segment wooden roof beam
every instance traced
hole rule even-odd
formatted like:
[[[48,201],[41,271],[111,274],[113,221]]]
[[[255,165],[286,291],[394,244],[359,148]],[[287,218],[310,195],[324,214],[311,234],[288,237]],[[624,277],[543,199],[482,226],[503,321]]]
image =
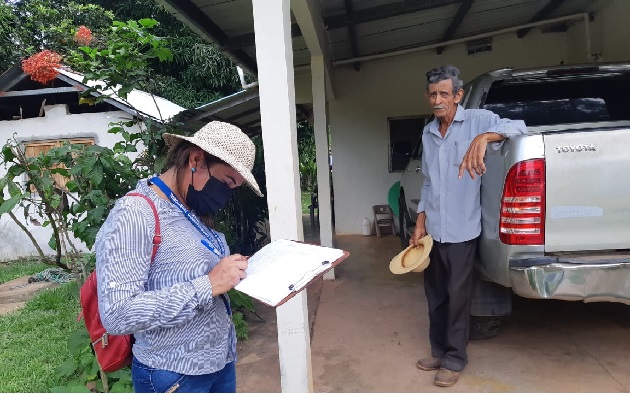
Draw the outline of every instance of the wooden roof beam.
[[[353,22],[353,13],[352,0],[345,0],[345,8],[347,16],[350,22],[348,25],[348,31],[350,42],[352,56],[353,58],[358,56],[358,49],[355,30],[355,26]],[[353,62],[353,66],[356,71],[360,71],[360,62]]]
[[[474,0],[465,0],[460,5],[456,14],[453,18],[449,26],[446,30],[440,42],[445,42],[453,39],[454,34],[468,12]],[[443,52],[446,46],[440,46],[436,48],[436,52],[439,56]]]
[[[540,21],[546,18],[562,4],[564,0],[550,0],[547,4],[532,17],[529,21],[530,23]],[[524,28],[517,31],[517,37],[520,39],[526,36],[532,28]]]
[[[335,99],[333,78],[332,71],[332,61],[330,53],[330,48],[324,27],[325,26],[321,8],[321,4],[319,0],[304,0],[300,1],[295,1],[291,2],[291,9],[296,21],[299,25],[305,42],[311,55],[311,62],[314,57],[322,56],[325,70],[325,82],[327,99],[331,101]]]
[[[224,48],[231,51],[238,49],[246,48],[251,46],[255,46],[255,32],[250,32],[237,36],[227,38]],[[295,23],[291,25],[291,34],[292,38],[301,37],[302,33],[298,24]]]
[[[404,0],[402,1],[390,2],[386,4],[359,10],[354,10],[351,21],[347,13],[332,15],[324,18],[324,24],[327,30],[330,30],[345,27],[351,24],[355,25],[363,23],[370,22],[392,17],[414,13],[421,11],[438,8],[463,2],[460,0]]]

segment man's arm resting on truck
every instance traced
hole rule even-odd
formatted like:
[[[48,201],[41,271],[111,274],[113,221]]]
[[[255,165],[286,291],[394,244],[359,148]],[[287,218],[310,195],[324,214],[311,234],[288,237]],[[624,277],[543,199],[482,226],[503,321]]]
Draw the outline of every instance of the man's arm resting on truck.
[[[503,141],[506,137],[495,132],[487,132],[482,134],[477,135],[471,143],[459,167],[459,172],[458,177],[461,179],[465,170],[468,172],[473,180],[475,179],[475,172],[479,177],[486,172],[486,169],[484,159],[488,143],[492,142]]]
[[[459,167],[459,176],[460,180],[464,174],[464,170],[467,170],[471,179],[475,180],[475,173],[480,176],[486,172],[486,165],[483,160],[486,153],[486,149],[489,142],[499,142],[516,135],[527,134],[527,128],[523,120],[517,120],[503,119],[497,114],[484,109],[477,110],[480,120],[477,128],[483,133],[476,136],[471,143]]]
[[[512,120],[500,117],[493,113],[485,114],[486,122],[488,125],[485,132],[476,136],[473,140],[459,167],[459,173],[458,177],[462,179],[464,170],[468,171],[469,174],[474,181],[475,173],[480,176],[486,172],[484,158],[488,143],[502,141],[507,138],[528,133],[528,130],[523,120]]]

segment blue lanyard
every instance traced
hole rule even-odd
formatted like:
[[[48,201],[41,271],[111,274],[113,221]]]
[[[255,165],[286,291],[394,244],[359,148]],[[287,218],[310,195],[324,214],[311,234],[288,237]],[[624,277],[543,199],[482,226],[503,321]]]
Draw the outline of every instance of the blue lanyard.
[[[225,256],[225,249],[219,237],[215,231],[211,229],[210,230],[220,249],[220,252],[207,240],[213,241],[209,234],[200,223],[196,217],[189,212],[177,198],[172,191],[158,176],[149,179],[149,183],[155,184],[168,197],[171,202],[177,206],[186,217],[208,240],[204,239],[201,241],[203,245],[216,255],[220,259]],[[231,317],[232,313],[226,294],[221,294],[220,296],[225,306],[227,314]]]
[[[214,230],[210,229],[212,237],[208,232],[201,224],[198,220],[197,217],[190,213],[174,194],[170,188],[158,177],[154,177],[150,179],[150,183],[157,185],[160,189],[176,207],[177,206],[184,215],[195,227],[198,230],[202,233],[206,239],[202,239],[202,244],[221,259],[225,256],[225,249],[221,240],[217,233]],[[214,246],[214,240],[218,246],[219,250]]]

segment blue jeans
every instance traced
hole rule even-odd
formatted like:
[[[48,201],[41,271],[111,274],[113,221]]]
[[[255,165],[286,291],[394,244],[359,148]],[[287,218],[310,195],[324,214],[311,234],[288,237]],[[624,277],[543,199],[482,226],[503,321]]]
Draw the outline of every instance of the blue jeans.
[[[202,375],[187,375],[165,370],[155,369],[143,364],[133,357],[132,364],[132,380],[134,392],[139,393],[169,393],[173,392],[182,393],[232,393],[236,392],[236,375],[234,362],[227,363],[224,368],[214,373]]]

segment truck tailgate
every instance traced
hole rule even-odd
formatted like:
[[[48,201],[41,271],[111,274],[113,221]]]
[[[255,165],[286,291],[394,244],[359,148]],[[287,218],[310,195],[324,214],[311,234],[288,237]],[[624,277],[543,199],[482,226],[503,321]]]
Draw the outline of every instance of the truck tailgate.
[[[546,208],[545,231],[545,252],[626,249],[630,249],[630,129],[622,128],[557,133],[544,135],[546,167]]]

